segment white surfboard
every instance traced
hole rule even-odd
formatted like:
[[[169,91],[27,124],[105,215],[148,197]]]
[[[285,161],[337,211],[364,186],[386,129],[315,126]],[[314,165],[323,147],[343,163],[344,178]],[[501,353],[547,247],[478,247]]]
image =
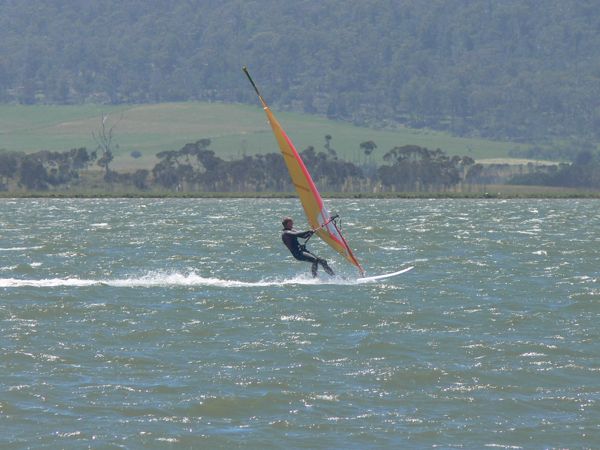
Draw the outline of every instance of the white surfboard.
[[[413,269],[414,267],[415,266],[410,266],[399,271],[391,273],[374,276],[358,278],[357,282],[361,283],[365,283],[372,282],[393,277],[398,275],[403,274]]]

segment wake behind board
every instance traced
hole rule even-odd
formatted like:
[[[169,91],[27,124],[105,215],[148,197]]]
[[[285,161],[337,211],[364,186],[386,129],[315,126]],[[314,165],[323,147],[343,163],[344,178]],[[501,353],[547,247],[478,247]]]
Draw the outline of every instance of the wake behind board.
[[[410,266],[399,271],[391,273],[374,276],[358,278],[356,282],[363,283],[367,283],[389,278],[402,274],[406,273],[414,268],[414,266]]]

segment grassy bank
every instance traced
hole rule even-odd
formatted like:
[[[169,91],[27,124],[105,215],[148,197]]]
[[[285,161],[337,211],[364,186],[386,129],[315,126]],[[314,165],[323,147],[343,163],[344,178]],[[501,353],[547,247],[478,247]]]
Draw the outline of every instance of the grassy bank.
[[[164,150],[177,150],[187,143],[203,138],[211,138],[211,148],[219,157],[226,159],[261,153],[278,152],[277,146],[261,108],[247,105],[187,102],[158,104],[109,106],[105,105],[34,105],[0,105],[0,149],[29,152],[41,150],[63,151],[79,147],[86,147],[91,150],[97,146],[91,134],[99,130],[102,114],[108,114],[107,126],[114,126],[114,142],[119,145],[112,166],[113,170],[134,170],[140,168],[151,168],[156,162],[155,154]],[[377,130],[329,120],[320,116],[280,112],[275,109],[279,119],[300,150],[312,145],[318,150],[323,150],[326,135],[332,135],[331,146],[335,149],[339,157],[352,162],[364,162],[365,157],[359,147],[361,142],[372,140],[378,146],[372,156],[372,162],[379,163],[386,152],[395,146],[411,144],[432,149],[440,148],[450,155],[467,155],[476,159],[506,158],[510,149],[520,147],[518,143],[502,142],[480,139],[455,137],[445,133],[424,129],[399,128],[392,130]],[[142,157],[135,159],[131,156],[132,151],[139,151]]]
[[[401,192],[367,193],[363,192],[333,193],[326,192],[322,193],[324,198],[339,199],[347,198],[378,199],[445,199],[449,198],[462,199],[513,199],[524,198],[557,199],[583,198],[600,199],[600,192],[557,188],[524,186],[490,185],[486,191],[460,192]],[[1,199],[47,198],[179,198],[183,199],[212,198],[234,199],[239,198],[297,198],[296,194],[292,192],[195,192],[181,193],[165,191],[137,191],[117,190],[110,192],[89,190],[91,191],[80,191],[0,192]]]

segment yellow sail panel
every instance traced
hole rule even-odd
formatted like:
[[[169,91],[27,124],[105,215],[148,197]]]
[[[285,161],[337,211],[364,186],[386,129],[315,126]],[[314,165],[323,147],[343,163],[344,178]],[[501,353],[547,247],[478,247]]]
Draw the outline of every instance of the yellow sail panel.
[[[341,254],[364,275],[364,271],[352,252],[326,208],[313,180],[296,149],[270,109],[259,94],[260,100],[263,106],[277,141],[290,175],[310,225],[313,229],[317,229],[316,234],[333,248]]]
[[[293,185],[294,185],[306,214],[310,226],[314,229],[320,227],[319,214],[322,208],[322,200],[312,179],[295,148],[275,117],[269,108],[265,106],[265,111],[267,115],[290,175]]]

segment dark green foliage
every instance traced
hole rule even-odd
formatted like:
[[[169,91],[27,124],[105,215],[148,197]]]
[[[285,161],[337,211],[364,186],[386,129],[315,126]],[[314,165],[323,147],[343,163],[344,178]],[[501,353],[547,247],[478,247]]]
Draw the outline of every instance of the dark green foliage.
[[[449,157],[442,151],[438,149],[434,151],[418,146],[409,145],[400,147],[395,147],[384,155],[384,160],[391,164],[382,166],[378,170],[379,177],[383,185],[397,190],[412,191],[447,189],[457,185],[463,178],[463,174],[468,174],[469,168],[474,165],[474,160],[468,156],[462,157],[457,156]]]
[[[571,137],[565,142],[552,144],[543,147],[535,145],[526,150],[516,149],[509,151],[509,156],[531,159],[561,161],[573,161],[573,158],[581,152],[593,153],[596,149],[595,144],[587,139],[579,137]]]
[[[346,182],[355,179],[359,179],[363,177],[362,172],[358,167],[351,163],[339,159],[334,155],[333,158],[330,154],[322,152],[315,152],[314,147],[310,146],[304,150],[300,154],[312,177],[325,189],[339,191]]]
[[[529,159],[563,161],[571,159],[572,151],[573,151],[571,146],[552,146],[546,147],[534,146],[526,150],[517,149],[509,151],[509,156],[519,158],[524,158]]]
[[[12,178],[16,175],[21,159],[24,155],[20,153],[12,152],[0,151],[0,190],[6,190],[7,188],[8,180]]]
[[[113,192],[115,188],[141,191],[166,190],[173,192],[290,192],[294,190],[281,153],[260,154],[227,161],[217,156],[210,148],[211,139],[203,139],[175,151],[165,151],[157,154],[159,161],[152,170],[141,169],[127,173],[111,171],[102,174],[99,170],[80,173],[96,161],[96,153],[89,154],[84,147],[63,152],[42,151],[29,154],[0,151],[0,191],[67,191],[72,188],[90,187],[105,192]],[[392,148],[384,156],[385,164],[379,167],[367,165],[361,167],[338,158],[330,152],[318,152],[311,145],[299,153],[321,192],[427,192],[470,191],[472,185],[503,184],[510,176],[513,184],[600,189],[600,162],[596,154],[585,150],[576,155],[572,164],[545,166],[513,166],[505,164],[480,165],[468,156],[449,156],[439,149],[433,150],[413,145]]]
[[[32,155],[28,155],[23,158],[21,162],[19,184],[29,190],[48,190],[48,185],[49,177],[41,161]]]
[[[160,160],[152,170],[155,183],[167,188],[187,191],[192,190],[233,192],[254,191],[291,191],[293,187],[290,182],[288,172],[282,157],[278,152],[263,155],[245,156],[239,160],[226,161],[216,156],[214,152],[208,148],[211,140],[205,139],[192,144],[188,144],[178,151],[162,152],[156,155]],[[323,152],[316,153],[313,147],[309,147],[301,153],[306,164],[310,169],[312,176],[323,189],[339,191],[352,179],[362,177],[360,169],[351,163],[337,159]]]
[[[10,152],[0,152],[0,186],[7,191],[11,181],[25,189],[39,191],[47,190],[52,186],[64,185],[79,178],[79,172],[93,162],[94,157],[88,154],[87,150],[83,147],[64,152],[51,152],[45,150],[29,154]]]
[[[366,157],[370,156],[377,147],[377,145],[372,141],[365,141],[360,144],[360,148],[362,149]]]
[[[579,152],[575,157],[572,164],[562,164],[559,166],[541,168],[532,173],[523,175],[518,175],[513,177],[509,180],[509,184],[534,185],[579,188],[600,189],[600,160],[597,155],[589,151],[584,150]]]
[[[478,167],[470,157],[449,157],[439,149],[434,151],[416,146],[395,147],[386,154],[385,159],[391,164],[382,166],[370,177],[365,176],[360,167],[324,152],[316,152],[314,147],[310,146],[299,153],[320,190],[332,192],[345,192],[364,188],[412,191],[450,189],[467,180],[471,167]],[[244,156],[241,160],[226,161],[216,157],[208,147],[210,140],[205,140],[192,144],[188,144],[178,151],[161,152],[157,156],[161,159],[152,172],[156,183],[166,188],[186,191],[237,192],[262,192],[266,191],[277,192],[293,190],[283,158],[279,153],[251,156]],[[374,143],[368,147],[377,147]]]
[[[597,101],[600,96],[600,3],[594,0],[505,0],[501,1],[435,0],[426,1],[266,0],[210,0],[198,1],[134,0],[122,1],[66,0],[58,2],[0,0],[0,102],[17,101],[22,103],[153,102],[196,99],[256,103],[254,95],[244,79],[239,66],[247,63],[272,104],[363,124],[379,126],[394,123],[448,130],[456,134],[541,142],[558,137],[581,136],[596,142],[600,137],[600,112]]]
[[[144,190],[148,189],[149,187],[148,181],[149,171],[145,169],[138,169],[131,175],[132,183],[137,189]]]

